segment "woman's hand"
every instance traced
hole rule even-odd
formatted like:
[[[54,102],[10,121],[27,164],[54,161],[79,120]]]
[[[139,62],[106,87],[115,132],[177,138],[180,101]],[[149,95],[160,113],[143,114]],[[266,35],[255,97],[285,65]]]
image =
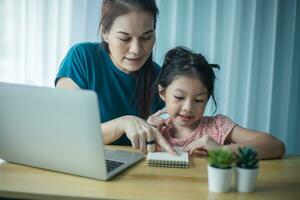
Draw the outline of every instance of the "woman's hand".
[[[194,141],[185,147],[184,148],[183,150],[189,152],[189,154],[198,155],[202,156],[207,155],[208,151],[213,150],[215,150],[221,148],[221,145],[219,144],[208,135],[205,135],[200,138]]]
[[[155,143],[153,144],[148,144],[147,146],[146,142],[152,143],[150,142],[154,141],[157,143],[162,147],[169,153],[172,155],[176,155],[175,151],[167,141],[161,134],[158,129],[148,123],[142,119],[134,116],[126,116],[122,117],[122,122],[120,126],[123,133],[125,133],[131,142],[134,149],[140,149],[140,151],[145,152],[146,150],[151,152],[155,151]]]

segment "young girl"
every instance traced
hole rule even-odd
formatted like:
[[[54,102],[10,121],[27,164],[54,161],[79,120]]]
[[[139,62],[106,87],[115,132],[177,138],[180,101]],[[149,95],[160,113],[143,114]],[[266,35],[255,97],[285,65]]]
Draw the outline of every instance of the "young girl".
[[[238,125],[229,118],[223,115],[218,115],[209,117],[203,115],[207,103],[210,97],[217,107],[214,95],[214,87],[215,75],[213,69],[219,69],[219,65],[209,64],[203,55],[194,53],[182,47],[178,47],[171,50],[166,54],[164,63],[154,86],[159,95],[166,105],[166,110],[170,117],[164,120],[158,116],[165,111],[159,111],[148,118],[148,123],[158,128],[171,145],[183,147],[183,149],[191,154],[202,155],[206,155],[207,151],[222,148],[229,149],[234,152],[237,152],[238,147],[247,146],[251,146],[257,149],[259,159],[265,159],[278,158],[283,156],[285,152],[285,147],[283,143],[272,135],[244,128]]]

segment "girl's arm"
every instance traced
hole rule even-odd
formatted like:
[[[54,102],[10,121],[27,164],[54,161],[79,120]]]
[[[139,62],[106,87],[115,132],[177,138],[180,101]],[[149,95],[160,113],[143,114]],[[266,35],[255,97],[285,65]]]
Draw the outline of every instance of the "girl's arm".
[[[235,126],[232,130],[230,134],[228,136],[224,144],[228,144],[223,146],[223,147],[231,150],[236,153],[237,153],[239,147],[247,146],[251,146],[258,150],[258,159],[264,159],[281,158],[285,153],[285,144],[275,137],[269,134],[262,132],[255,131],[243,128],[239,126]]]

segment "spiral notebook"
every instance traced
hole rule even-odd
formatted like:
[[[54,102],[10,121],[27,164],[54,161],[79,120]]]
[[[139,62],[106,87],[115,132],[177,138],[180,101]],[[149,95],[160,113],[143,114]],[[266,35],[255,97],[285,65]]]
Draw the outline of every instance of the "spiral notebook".
[[[182,152],[182,148],[178,147],[173,148],[176,150],[178,156],[173,156],[166,152],[150,152],[147,154],[147,158],[146,161],[149,166],[164,167],[184,168],[190,167],[189,166],[189,160],[188,153],[183,151]]]

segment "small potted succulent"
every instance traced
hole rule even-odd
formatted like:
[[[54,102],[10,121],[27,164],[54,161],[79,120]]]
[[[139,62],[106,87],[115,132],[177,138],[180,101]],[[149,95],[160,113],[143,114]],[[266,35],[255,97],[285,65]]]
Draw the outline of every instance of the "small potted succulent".
[[[227,192],[229,191],[231,186],[232,172],[232,165],[234,162],[234,157],[231,151],[229,150],[220,149],[216,150],[210,151],[208,153],[208,167],[207,165],[208,173],[208,178],[209,190],[213,192]]]
[[[239,146],[238,152],[236,156],[236,167],[235,180],[238,193],[239,192],[250,192],[254,191],[258,174],[259,165],[258,164],[259,160],[257,158],[257,151],[253,148],[249,146],[247,146],[240,148]]]

